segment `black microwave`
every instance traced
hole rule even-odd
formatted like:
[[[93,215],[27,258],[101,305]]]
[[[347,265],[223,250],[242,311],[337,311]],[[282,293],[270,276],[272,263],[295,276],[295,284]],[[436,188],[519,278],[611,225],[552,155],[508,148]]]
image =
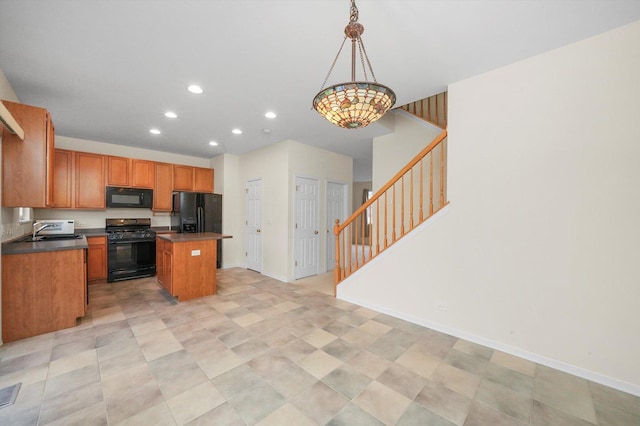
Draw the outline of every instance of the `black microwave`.
[[[111,187],[107,186],[106,189],[106,207],[111,208],[152,208],[153,204],[153,190],[149,189]]]

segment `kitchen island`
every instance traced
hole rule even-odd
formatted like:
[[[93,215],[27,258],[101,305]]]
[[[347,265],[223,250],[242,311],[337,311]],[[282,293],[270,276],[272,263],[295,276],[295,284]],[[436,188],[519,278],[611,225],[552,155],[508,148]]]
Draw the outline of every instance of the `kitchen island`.
[[[156,243],[156,266],[157,280],[169,294],[179,301],[183,301],[216,294],[216,269],[217,245],[219,240],[232,237],[231,236],[215,233],[206,232],[204,233],[166,233],[157,234]]]

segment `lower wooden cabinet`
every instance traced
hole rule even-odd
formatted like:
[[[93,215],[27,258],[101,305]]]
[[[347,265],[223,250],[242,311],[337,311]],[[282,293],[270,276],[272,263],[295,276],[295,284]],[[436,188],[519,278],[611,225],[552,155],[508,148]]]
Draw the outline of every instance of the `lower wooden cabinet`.
[[[88,270],[87,274],[89,282],[99,282],[107,279],[107,251],[108,249],[106,236],[95,236],[93,237],[87,237],[88,248],[87,259],[87,266]]]
[[[79,249],[57,251],[2,255],[2,336],[4,343],[75,326],[78,318],[86,314],[86,298],[85,249]]]

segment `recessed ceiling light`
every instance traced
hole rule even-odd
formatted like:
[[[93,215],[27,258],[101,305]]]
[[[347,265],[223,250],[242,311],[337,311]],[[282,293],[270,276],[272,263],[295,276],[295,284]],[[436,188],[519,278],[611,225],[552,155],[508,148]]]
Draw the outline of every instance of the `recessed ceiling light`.
[[[275,112],[270,111],[265,113],[265,117],[271,119],[276,118],[277,116]]]
[[[215,141],[211,141],[210,140],[209,145],[213,146],[217,146],[219,144]]]
[[[177,118],[177,114],[176,113],[171,111],[166,111],[164,115],[168,118]]]
[[[202,94],[204,91],[200,86],[196,85],[190,85],[188,88],[188,89],[191,93],[198,94]]]
[[[161,131],[157,129],[153,128],[149,130],[149,132],[155,135],[157,135],[161,134]]]
[[[233,129],[232,132],[234,134],[238,135],[242,134],[242,131],[241,130],[236,128],[237,129]]]

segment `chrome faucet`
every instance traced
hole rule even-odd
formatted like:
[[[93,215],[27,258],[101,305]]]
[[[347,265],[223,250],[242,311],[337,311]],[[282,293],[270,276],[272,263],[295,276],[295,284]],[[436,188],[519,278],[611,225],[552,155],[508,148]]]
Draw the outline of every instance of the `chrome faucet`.
[[[35,241],[39,232],[40,232],[46,228],[53,226],[54,225],[50,223],[36,222],[33,225],[33,229],[32,240]]]

